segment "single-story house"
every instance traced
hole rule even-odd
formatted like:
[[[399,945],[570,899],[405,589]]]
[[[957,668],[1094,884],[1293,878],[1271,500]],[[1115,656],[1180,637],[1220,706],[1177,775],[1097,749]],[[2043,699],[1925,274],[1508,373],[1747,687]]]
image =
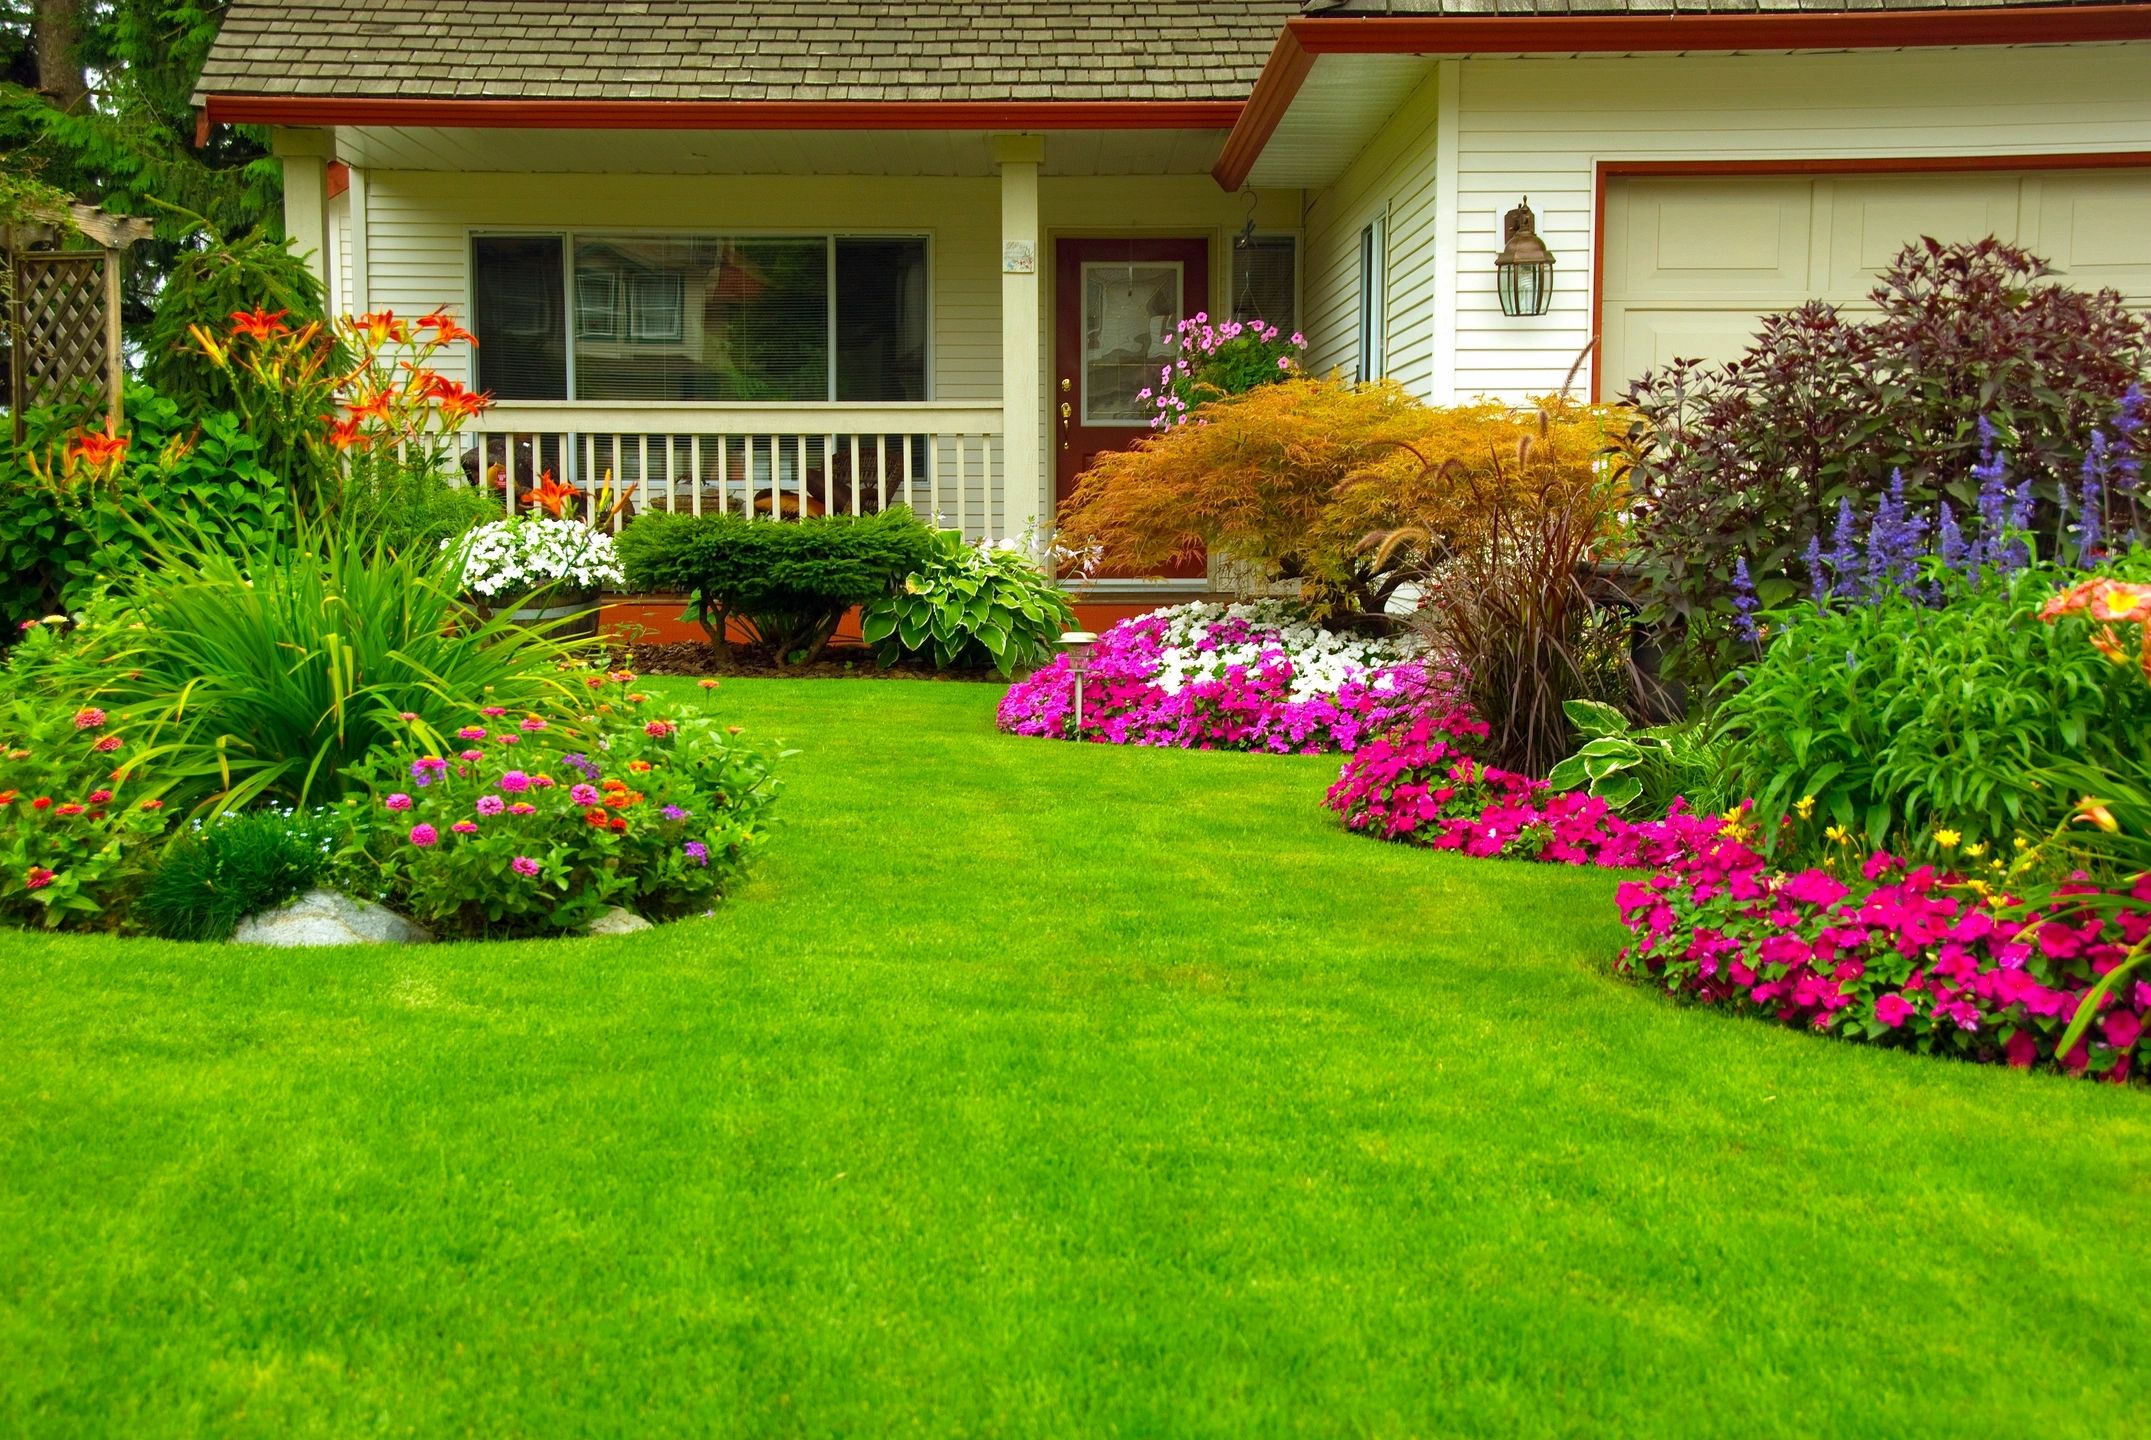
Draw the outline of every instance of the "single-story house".
[[[1183,315],[1258,317],[1306,333],[1314,368],[1393,377],[1430,400],[1546,394],[1597,340],[1577,382],[1606,397],[1653,363],[1735,352],[1758,314],[1818,296],[1857,305],[1877,268],[1915,236],[2017,238],[2072,277],[2151,303],[2151,4],[2024,0],[1016,0],[234,0],[198,88],[202,122],[271,125],[285,167],[287,227],[320,262],[338,309],[463,310],[482,340],[469,381],[494,393],[485,466],[521,485],[539,467],[590,486],[611,478],[648,503],[794,514],[907,502],[981,537],[1041,528],[1089,456],[1143,433],[1142,401]],[[1525,201],[1554,263],[1547,295],[1502,306],[1494,264]],[[1153,594],[1205,586],[1190,576],[1103,583]]]

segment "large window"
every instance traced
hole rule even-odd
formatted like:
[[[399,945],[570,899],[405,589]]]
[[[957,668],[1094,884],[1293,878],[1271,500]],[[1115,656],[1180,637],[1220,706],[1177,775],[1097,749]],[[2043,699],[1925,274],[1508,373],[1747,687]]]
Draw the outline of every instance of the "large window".
[[[922,237],[616,235],[581,233],[570,236],[478,236],[472,241],[480,384],[504,399],[791,402],[925,400],[929,320],[927,243]]]
[[[1235,242],[1232,258],[1233,318],[1241,321],[1262,320],[1288,335],[1297,331],[1297,239],[1288,235],[1254,235]]]

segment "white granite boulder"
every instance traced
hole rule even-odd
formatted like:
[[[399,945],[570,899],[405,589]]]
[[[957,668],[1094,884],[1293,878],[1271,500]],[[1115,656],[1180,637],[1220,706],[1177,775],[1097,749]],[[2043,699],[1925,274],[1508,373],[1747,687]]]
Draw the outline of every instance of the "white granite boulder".
[[[434,938],[430,932],[381,906],[326,889],[315,889],[280,907],[259,913],[241,922],[233,937],[234,943],[286,948],[386,943],[430,943]]]
[[[623,935],[653,929],[652,922],[622,907],[612,906],[586,926],[586,933],[593,936]]]

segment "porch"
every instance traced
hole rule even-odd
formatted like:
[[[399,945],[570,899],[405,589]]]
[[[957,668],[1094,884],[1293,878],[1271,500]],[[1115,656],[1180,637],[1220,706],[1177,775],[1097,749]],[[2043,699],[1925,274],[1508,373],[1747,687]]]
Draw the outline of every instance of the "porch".
[[[316,254],[335,309],[419,314],[445,303],[466,316],[482,341],[461,380],[496,396],[467,434],[465,475],[499,492],[505,509],[546,478],[577,489],[586,514],[626,501],[612,523],[652,510],[768,516],[867,514],[897,503],[973,539],[1048,541],[1054,505],[1092,450],[1146,433],[1135,389],[1152,381],[1179,315],[1263,309],[1265,319],[1297,323],[1299,192],[1229,196],[1208,176],[1222,130],[631,132],[354,125],[277,130],[291,233]],[[1139,272],[1158,281],[1135,341],[1110,354],[1092,298],[1069,302],[1060,251],[1089,278],[1100,242],[1177,247],[1178,258]],[[1113,581],[1103,591],[1206,592],[1207,580]],[[1085,328],[1090,347],[1056,343]]]

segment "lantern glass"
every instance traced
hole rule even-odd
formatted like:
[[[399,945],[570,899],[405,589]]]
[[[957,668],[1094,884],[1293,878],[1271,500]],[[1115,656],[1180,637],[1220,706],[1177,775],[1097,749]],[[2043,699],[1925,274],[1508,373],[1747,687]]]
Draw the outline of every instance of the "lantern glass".
[[[1514,318],[1545,315],[1551,303],[1552,262],[1520,262],[1503,260],[1497,263],[1497,280],[1503,313]]]

